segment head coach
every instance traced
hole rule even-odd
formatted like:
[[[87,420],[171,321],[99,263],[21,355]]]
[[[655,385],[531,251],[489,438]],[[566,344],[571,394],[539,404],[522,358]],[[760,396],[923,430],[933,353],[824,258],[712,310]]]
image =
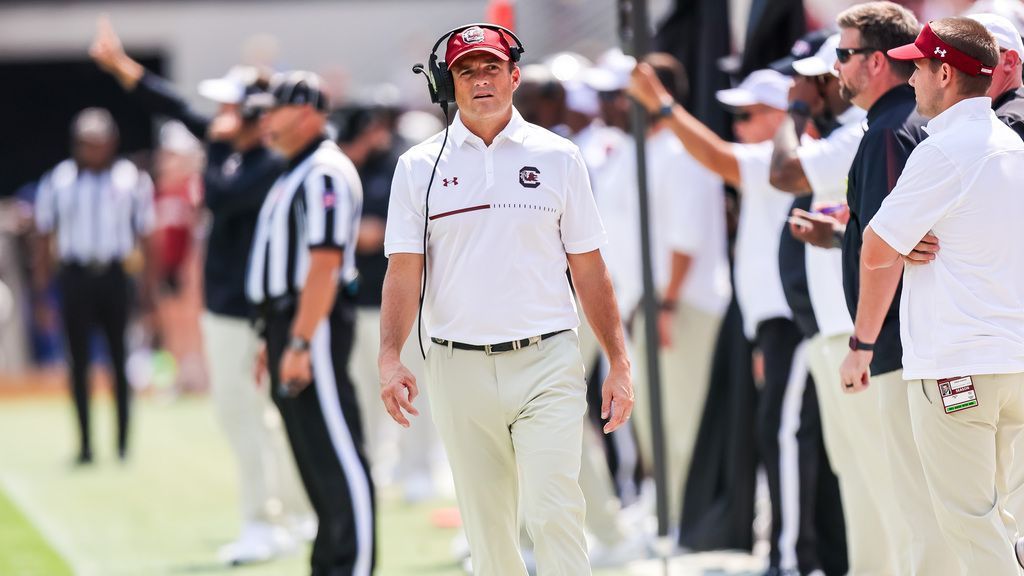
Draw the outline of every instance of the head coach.
[[[611,363],[604,385],[602,411],[608,433],[623,424],[630,415],[633,399],[630,369],[612,285],[599,250],[606,240],[580,151],[570,142],[524,120],[512,104],[512,94],[519,85],[521,44],[509,31],[487,24],[460,27],[442,36],[434,48],[446,41],[446,63],[431,56],[431,94],[436,102],[457,102],[459,110],[448,132],[433,137],[402,155],[394,177],[385,237],[389,265],[383,289],[380,366],[383,401],[392,418],[407,427],[405,412],[414,415],[418,382],[400,361],[400,352],[416,318],[421,273],[426,272],[424,309],[425,330],[430,338],[427,367],[432,412],[449,457],[477,575],[527,574],[519,552],[518,510],[533,541],[540,573],[590,574],[583,529],[584,500],[578,481],[586,400],[584,371],[575,330],[579,322],[566,272],[567,267],[587,316]]]
[[[928,137],[913,151],[895,187],[884,201],[866,230],[862,258],[867,268],[888,268],[900,262],[930,230],[943,241],[931,265],[906,268],[900,305],[904,371],[912,426],[936,516],[950,549],[959,560],[958,574],[1021,574],[1011,543],[1017,538],[1017,524],[1006,506],[1008,495],[1018,487],[1009,484],[1016,440],[1024,427],[1024,263],[1020,248],[1024,201],[1019,192],[1019,168],[1024,162],[1024,144],[1016,133],[997,118],[987,93],[1000,58],[997,42],[982,24],[968,18],[945,18],[927,24],[913,43],[887,51],[890,58],[913,61],[916,69],[911,78],[919,112],[928,119]]]

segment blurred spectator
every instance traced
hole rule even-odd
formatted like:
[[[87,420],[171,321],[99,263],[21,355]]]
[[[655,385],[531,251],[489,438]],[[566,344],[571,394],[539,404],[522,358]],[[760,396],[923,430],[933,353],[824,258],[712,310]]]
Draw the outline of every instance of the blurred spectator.
[[[105,109],[91,108],[78,113],[72,125],[73,150],[71,159],[63,161],[43,177],[36,199],[36,221],[43,253],[49,254],[51,240],[56,239],[56,256],[60,263],[58,280],[61,288],[63,307],[62,316],[70,354],[70,378],[78,419],[80,441],[79,464],[90,464],[93,458],[90,438],[88,373],[90,336],[94,327],[101,327],[106,340],[113,372],[118,421],[117,450],[122,461],[127,455],[129,408],[129,385],[126,373],[125,333],[128,321],[131,286],[123,265],[139,238],[145,240],[153,228],[153,185],[148,175],[126,160],[117,158],[118,132],[112,116]],[[50,269],[48,257],[39,260],[44,278]]]

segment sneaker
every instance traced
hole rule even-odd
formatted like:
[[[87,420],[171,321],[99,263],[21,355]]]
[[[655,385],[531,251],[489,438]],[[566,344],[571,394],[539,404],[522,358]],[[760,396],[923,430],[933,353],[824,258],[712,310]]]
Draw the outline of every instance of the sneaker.
[[[1024,567],[1024,537],[1022,537],[1017,539],[1014,546],[1016,556],[1018,563],[1021,567]]]
[[[288,528],[295,541],[310,543],[314,541],[316,537],[318,529],[318,520],[315,514],[311,514],[294,516],[288,517]]]
[[[611,568],[627,566],[632,561],[646,558],[648,554],[646,542],[641,534],[635,534],[612,546],[606,546],[595,540],[590,547],[589,556],[592,568]]]
[[[238,539],[220,548],[218,555],[219,560],[226,565],[233,566],[267,561],[295,550],[297,544],[288,532],[282,528],[265,523],[249,523],[244,526]]]

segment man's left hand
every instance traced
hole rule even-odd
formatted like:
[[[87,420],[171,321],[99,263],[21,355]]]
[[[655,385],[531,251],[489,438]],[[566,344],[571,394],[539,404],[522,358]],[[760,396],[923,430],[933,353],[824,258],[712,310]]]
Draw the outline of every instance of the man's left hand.
[[[300,351],[287,349],[282,356],[280,363],[280,383],[291,397],[296,396],[310,384],[312,380],[310,357],[309,351]]]
[[[602,399],[601,418],[608,420],[603,429],[605,434],[609,434],[623,425],[630,417],[634,402],[633,387],[629,367],[611,369],[603,384],[602,391]]]

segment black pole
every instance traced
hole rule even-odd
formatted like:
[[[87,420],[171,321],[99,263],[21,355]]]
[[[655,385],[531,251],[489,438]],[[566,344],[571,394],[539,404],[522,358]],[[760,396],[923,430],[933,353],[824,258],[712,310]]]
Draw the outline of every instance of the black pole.
[[[658,307],[653,278],[651,250],[646,157],[645,145],[648,121],[647,113],[637,101],[631,101],[631,126],[636,148],[640,224],[643,291],[642,306],[646,344],[645,351],[648,381],[646,391],[650,397],[654,477],[656,485],[657,512],[659,545],[657,550],[660,557],[667,559],[671,544],[667,542],[669,530],[668,522],[667,495],[668,490],[666,473],[660,386],[661,377],[659,360]],[[646,0],[619,0],[620,33],[624,52],[640,60],[649,51],[650,35]]]

